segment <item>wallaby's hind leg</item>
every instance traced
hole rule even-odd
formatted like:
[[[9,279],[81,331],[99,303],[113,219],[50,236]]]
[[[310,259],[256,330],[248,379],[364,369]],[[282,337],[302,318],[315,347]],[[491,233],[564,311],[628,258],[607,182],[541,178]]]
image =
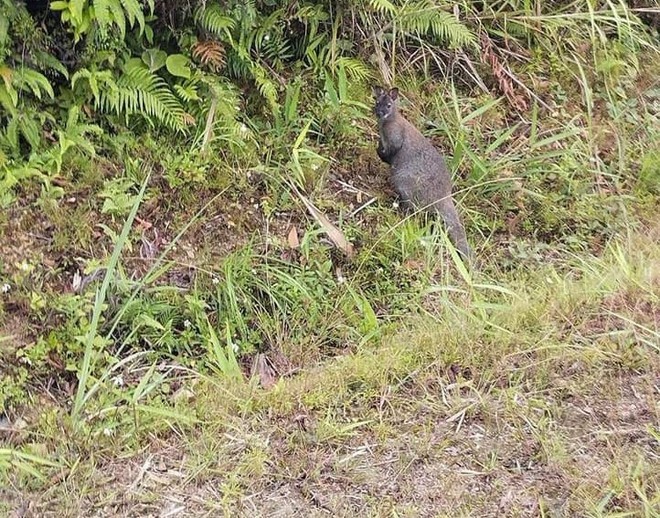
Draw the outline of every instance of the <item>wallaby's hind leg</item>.
[[[467,241],[465,230],[461,222],[457,211],[452,199],[448,197],[436,204],[436,210],[442,217],[446,227],[448,235],[456,248],[465,260],[472,264],[474,258],[473,253]]]

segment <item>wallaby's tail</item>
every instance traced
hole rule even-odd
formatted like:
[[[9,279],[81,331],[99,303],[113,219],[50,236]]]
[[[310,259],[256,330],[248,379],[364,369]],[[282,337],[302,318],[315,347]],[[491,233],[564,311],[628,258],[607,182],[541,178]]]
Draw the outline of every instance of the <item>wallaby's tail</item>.
[[[437,204],[436,210],[442,217],[446,226],[449,236],[456,248],[462,256],[464,260],[470,264],[474,264],[475,257],[471,248],[468,243],[464,227],[460,219],[454,203],[451,198],[446,198]]]

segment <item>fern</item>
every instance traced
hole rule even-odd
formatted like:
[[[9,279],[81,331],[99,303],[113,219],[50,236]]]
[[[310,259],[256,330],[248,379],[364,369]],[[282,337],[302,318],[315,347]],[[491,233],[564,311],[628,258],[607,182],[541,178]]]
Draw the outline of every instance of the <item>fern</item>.
[[[429,33],[453,47],[461,47],[474,44],[476,39],[473,33],[464,25],[452,15],[439,9],[431,0],[422,0],[414,3],[407,4],[397,12],[394,18],[399,24],[403,31],[414,33],[419,36],[423,36]]]
[[[181,104],[164,79],[149,70],[140,58],[135,58],[128,61],[125,67],[124,73],[117,81],[117,90],[102,91],[98,105],[103,110],[125,115],[141,115],[148,121],[151,126],[155,126],[154,121],[158,121],[167,127],[183,133],[190,121],[190,117],[185,112]]]
[[[201,99],[198,93],[199,86],[199,82],[198,78],[194,77],[191,79],[187,80],[182,84],[176,84],[173,88],[181,100],[188,104],[196,101],[200,101]]]
[[[21,155],[21,136],[33,152],[37,150],[41,147],[42,135],[42,128],[47,122],[53,127],[56,123],[55,118],[46,111],[39,110],[31,106],[22,105],[20,110],[11,118],[6,125],[4,132],[0,132],[0,138],[3,146],[17,156]]]
[[[80,80],[85,80],[87,83],[93,95],[95,103],[97,106],[101,104],[101,90],[107,93],[112,92],[116,92],[117,88],[118,88],[113,75],[110,71],[106,70],[100,71],[83,68],[77,71],[71,78],[71,87],[73,91]]]
[[[20,144],[19,139],[21,135],[29,145],[32,151],[37,150],[41,141],[40,128],[38,124],[34,119],[23,112],[12,118],[7,125],[6,130],[6,138],[13,151],[18,152],[20,148]]]
[[[42,93],[47,94],[51,99],[54,98],[54,91],[47,78],[43,74],[31,69],[23,67],[17,71],[14,71],[12,84],[21,90],[28,90],[32,91],[33,95],[39,99],[42,99]]]
[[[294,54],[291,47],[291,43],[283,37],[281,33],[274,32],[272,35],[266,34],[262,40],[256,43],[255,48],[260,57],[269,63],[278,71],[284,69],[284,63],[292,58]]]
[[[228,76],[232,79],[247,79],[250,75],[250,70],[248,62],[240,57],[238,52],[231,48],[227,51],[227,59],[226,68]]]
[[[115,0],[95,0],[94,7],[96,20],[102,32],[106,31],[109,26],[113,23],[114,19],[112,11],[112,7],[118,7],[111,5],[117,1]],[[120,25],[120,30],[123,36],[125,32],[125,25]],[[123,18],[123,13],[120,6],[118,10]]]
[[[69,75],[68,71],[64,65],[56,58],[50,54],[42,50],[35,50],[32,54],[35,64],[40,70],[49,71],[53,71],[68,79]]]
[[[216,37],[221,39],[227,35],[229,30],[233,29],[235,26],[235,21],[230,17],[226,16],[223,10],[218,5],[211,5],[206,7],[202,6],[196,11],[195,18],[198,25],[204,30]]]
[[[116,25],[123,39],[125,37],[127,24],[130,28],[138,24],[141,34],[145,28],[145,16],[140,0],[57,0],[50,3],[50,9],[62,12],[62,20],[71,24],[78,40],[82,34],[90,31],[94,24],[104,33]],[[154,0],[146,0],[151,13],[154,9]]]
[[[16,91],[12,87],[10,82],[5,81],[4,83],[0,83],[0,107],[4,109],[8,113],[12,116],[15,116],[17,112],[18,96]],[[0,75],[2,75],[2,68],[0,65]]]
[[[213,40],[196,42],[192,48],[192,54],[194,58],[199,60],[204,65],[213,71],[218,71],[225,63],[225,50],[222,44]]]
[[[260,93],[268,102],[272,112],[274,113],[278,113],[280,108],[278,100],[278,93],[276,85],[271,80],[267,71],[262,66],[255,62],[250,63],[250,71]]]
[[[430,32],[438,38],[446,42],[452,47],[459,48],[476,44],[476,37],[469,29],[452,15],[442,11],[436,11],[430,18]]]
[[[372,9],[379,13],[383,14],[387,14],[391,16],[396,16],[398,12],[397,7],[388,0],[369,0],[369,3]]]
[[[47,78],[41,73],[24,66],[18,70],[14,70],[0,62],[0,78],[3,80],[0,83],[0,105],[8,114],[14,118],[20,113],[19,106],[19,92],[31,92],[37,99],[41,100],[44,93],[52,99],[54,96],[53,88]]]
[[[362,82],[373,76],[372,75],[372,71],[361,59],[346,57],[341,57],[336,60],[336,64],[338,68],[343,68],[348,76],[353,80],[358,82]]]
[[[277,87],[270,77],[271,74],[260,64],[251,58],[248,50],[241,44],[231,40],[232,48],[234,52],[230,54],[229,70],[241,78],[248,76],[253,79],[260,93],[267,101],[273,113],[278,113],[280,108],[278,101],[278,92]]]
[[[144,14],[138,0],[112,0],[121,6],[126,13],[129,23],[131,27],[137,23],[140,27],[140,31],[144,30]],[[99,2],[104,0],[94,0],[95,5]],[[115,7],[115,14],[117,11]]]
[[[200,87],[204,87],[203,101],[199,104],[198,119],[205,121],[200,137],[201,141],[200,146],[203,150],[211,140],[220,140],[234,146],[240,146],[245,144],[245,136],[242,130],[243,126],[237,122],[239,98],[236,88],[212,75],[201,74],[199,77]]]
[[[21,166],[13,164],[5,159],[0,162],[0,207],[6,208],[14,201],[14,197],[12,190],[19,182],[32,177],[43,178],[44,176],[34,164],[30,163]],[[0,145],[2,142],[2,137],[0,134]],[[3,158],[0,151],[0,159]]]

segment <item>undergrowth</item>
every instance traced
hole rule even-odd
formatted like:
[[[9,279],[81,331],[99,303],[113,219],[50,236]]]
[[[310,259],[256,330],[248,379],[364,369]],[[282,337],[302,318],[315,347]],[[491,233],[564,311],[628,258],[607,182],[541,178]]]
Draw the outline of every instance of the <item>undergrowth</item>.
[[[658,366],[658,198],[660,182],[657,9],[634,2],[383,2],[186,2],[47,2],[47,8],[0,0],[0,322],[0,511],[27,507],[59,516],[186,513],[287,515],[477,516],[652,516],[658,506],[656,381]],[[481,268],[466,270],[437,221],[397,211],[384,164],[378,162],[370,93],[373,82],[398,85],[403,113],[446,154],[455,182],[454,193]],[[329,225],[353,244],[354,253],[343,253]],[[163,487],[170,488],[170,508],[162,504]]]

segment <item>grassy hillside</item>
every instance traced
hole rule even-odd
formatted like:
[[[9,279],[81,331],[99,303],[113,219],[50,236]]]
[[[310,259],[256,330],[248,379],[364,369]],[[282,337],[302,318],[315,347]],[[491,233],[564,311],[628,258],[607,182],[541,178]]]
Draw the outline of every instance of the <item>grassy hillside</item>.
[[[656,7],[605,2],[427,2],[190,2],[185,5],[122,0],[108,18],[97,1],[28,6],[0,0],[0,121],[0,514],[14,516],[656,516],[660,507],[658,376],[660,369],[660,73]],[[371,111],[371,85],[390,83],[400,87],[402,112],[446,154],[455,182],[454,193],[481,267],[467,271],[437,222],[398,210],[384,164],[376,157],[377,127]],[[355,251],[348,255],[328,236],[328,221]]]

